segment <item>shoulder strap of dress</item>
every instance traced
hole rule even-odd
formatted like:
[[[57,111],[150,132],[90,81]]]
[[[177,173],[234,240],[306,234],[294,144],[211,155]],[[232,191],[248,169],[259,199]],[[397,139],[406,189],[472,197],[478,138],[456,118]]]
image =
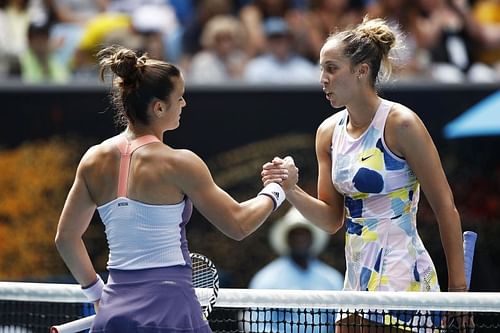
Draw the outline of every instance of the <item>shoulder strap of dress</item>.
[[[374,120],[373,122],[374,124],[373,125],[381,130],[383,130],[385,126],[386,120],[391,109],[393,104],[395,104],[391,101],[387,101],[389,100],[382,99],[381,101],[381,105],[380,105]]]
[[[152,143],[157,142],[161,142],[158,138],[152,135],[148,135],[142,136],[131,141],[128,141],[124,135],[119,135],[116,140],[118,140],[117,145],[121,153],[117,194],[118,197],[126,197],[127,191],[128,177],[130,165],[131,157],[132,153],[137,149],[142,146]]]
[[[334,142],[338,141],[337,139],[341,132],[342,130],[342,126],[344,128],[347,117],[347,110],[343,109],[334,114],[334,127],[332,135],[332,144],[334,144]]]

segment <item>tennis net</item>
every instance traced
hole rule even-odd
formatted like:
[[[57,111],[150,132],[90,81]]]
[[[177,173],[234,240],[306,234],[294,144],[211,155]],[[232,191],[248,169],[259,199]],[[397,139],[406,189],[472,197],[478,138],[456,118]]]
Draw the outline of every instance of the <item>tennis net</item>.
[[[399,292],[365,292],[281,290],[221,289],[214,309],[208,318],[213,332],[290,332],[294,333],[311,332],[362,332],[390,332],[447,332],[500,332],[500,293],[433,293]],[[87,303],[78,285],[11,282],[0,282],[0,332],[33,333],[48,332],[51,325],[64,323],[93,314],[92,304]],[[472,327],[465,329],[460,325],[461,321]]]

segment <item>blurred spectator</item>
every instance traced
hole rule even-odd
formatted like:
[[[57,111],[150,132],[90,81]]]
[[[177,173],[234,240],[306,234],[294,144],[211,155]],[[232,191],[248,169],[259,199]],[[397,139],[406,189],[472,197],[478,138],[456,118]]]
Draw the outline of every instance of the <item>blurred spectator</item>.
[[[296,208],[292,207],[284,216],[273,225],[269,235],[270,244],[279,257],[258,271],[250,281],[249,288],[260,289],[285,289],[308,290],[342,290],[344,278],[340,272],[316,258],[327,246],[329,235],[306,220]]]
[[[31,23],[28,29],[28,49],[23,52],[20,57],[20,61],[21,77],[24,82],[35,83],[54,82],[61,83],[66,82],[69,78],[69,73],[66,67],[57,60],[52,52],[49,35],[50,29],[48,24],[44,24],[40,25],[35,23]]]
[[[134,27],[137,32],[144,34],[149,43],[153,43],[157,47],[162,47],[164,55],[160,58],[171,62],[175,62],[179,59],[181,51],[181,45],[182,27],[179,22],[176,9],[168,0],[101,0],[107,3],[106,8],[108,12],[126,14],[132,17]],[[160,38],[163,45],[158,44]]]
[[[363,15],[385,18],[392,26],[399,26],[405,48],[396,50],[401,61],[394,69],[397,78],[407,80],[428,80],[444,82],[500,82],[500,1],[494,0],[103,0],[0,0],[0,78],[18,75],[21,71],[20,57],[28,48],[28,27],[31,22],[38,24],[51,23],[49,38],[52,58],[77,74],[77,78],[86,78],[88,73],[95,80],[95,51],[104,45],[118,43],[149,54],[152,58],[161,59],[177,64],[189,75],[192,82],[218,82],[242,78],[244,82],[302,83],[306,84],[317,81],[318,72],[304,69],[318,62],[319,48],[330,33],[360,22]],[[246,41],[233,40],[241,32],[227,34],[208,47],[200,43],[206,23],[212,18],[221,15],[232,15],[240,20]],[[280,18],[287,23],[287,40],[274,33],[272,39],[264,29],[266,20]],[[280,76],[266,75],[253,67],[265,67],[265,63]],[[244,64],[255,57],[260,60],[243,74]],[[277,54],[287,48],[292,56],[286,61]],[[293,69],[284,80],[282,71],[285,67]],[[301,60],[299,66],[287,64],[297,57]],[[230,45],[235,45],[235,52],[226,52]],[[204,67],[204,71],[190,68],[191,64],[197,68]],[[246,54],[246,60],[241,54],[242,49]]]
[[[93,0],[99,2],[100,7],[104,8],[104,14],[108,15],[127,16],[132,20],[132,24],[135,34],[140,34],[148,45],[150,56],[159,59],[174,61],[179,57],[180,49],[180,36],[182,31],[177,14],[177,8],[174,7],[169,0]],[[182,10],[182,6],[178,6],[179,10]],[[77,0],[63,0],[66,1],[79,1]],[[96,21],[94,17],[91,21]],[[81,37],[86,39],[86,36]],[[90,23],[95,24],[95,22]]]
[[[121,13],[131,15],[134,11],[140,7],[144,6],[148,6],[152,5],[161,7],[169,4],[167,0],[97,0],[102,2],[105,7],[107,12]]]
[[[270,234],[270,242],[272,247],[280,256],[256,273],[250,282],[249,288],[260,289],[322,290],[342,290],[344,277],[339,271],[316,258],[324,249],[328,242],[329,235],[309,222],[293,206],[272,228]],[[274,311],[265,317],[271,319],[269,323],[250,328],[251,331],[266,332],[280,332],[279,324],[292,319],[294,323],[299,321],[306,322],[305,316],[291,311]],[[333,325],[327,330],[322,326],[310,327],[311,319],[308,318],[309,326],[299,324],[297,332],[333,332]],[[316,313],[312,322],[318,324],[334,323],[334,319],[331,315]]]
[[[90,1],[86,0],[50,0],[49,3],[57,22],[66,23],[85,24],[90,19],[99,13],[106,10],[106,0],[94,0]]]
[[[293,37],[287,23],[283,18],[277,17],[273,17],[267,19],[264,23],[263,30],[267,38],[267,45],[268,51],[250,60],[245,69],[244,80],[249,83],[267,83],[290,84],[306,84],[319,82],[319,69],[303,57],[295,53],[293,46]]]
[[[404,49],[399,48],[397,58],[399,63],[394,68],[394,75],[400,79],[404,78],[415,79],[418,77],[424,77],[428,74],[430,58],[427,50],[420,45],[418,39],[419,34],[418,17],[418,10],[414,0],[379,0],[371,3],[366,7],[366,12],[369,17],[377,17],[385,19],[392,28],[396,31],[400,31],[400,45],[404,45]]]
[[[142,5],[134,8],[133,3],[129,3],[122,8],[118,6],[114,7],[116,11],[105,12],[95,16],[86,24],[73,58],[72,65],[73,71],[76,78],[95,78],[98,70],[95,55],[102,47],[117,44],[141,53],[148,53],[151,58],[162,60],[167,60],[167,41],[169,34],[174,34],[179,26],[173,9],[167,6],[151,5]],[[131,10],[131,12],[124,11]]]
[[[291,32],[295,33],[294,28],[301,25],[302,27],[297,29],[303,28],[303,22],[301,11],[294,8],[292,4],[292,0],[255,0],[248,3],[241,8],[239,12],[241,20],[245,28],[248,38],[246,47],[246,51],[250,57],[254,57],[264,52],[266,49],[267,44],[265,31],[263,29],[263,24],[268,18],[279,17],[286,21],[291,27]]]
[[[56,41],[57,45],[55,52],[55,57],[64,65],[69,67],[72,58],[78,45],[80,39],[83,33],[85,24],[99,14],[105,11],[105,0],[49,0],[50,9],[53,14],[53,20],[51,30],[51,39]]]
[[[181,27],[178,21],[174,8],[169,5],[146,4],[138,7],[131,13],[133,30],[144,38],[145,47],[144,51],[148,53],[151,58],[163,60],[167,60],[172,62],[176,61],[179,56],[181,46],[180,41]]]
[[[361,22],[363,15],[363,7],[359,6],[354,6],[350,0],[310,0],[307,15],[306,25],[307,29],[308,50],[301,53],[316,63],[319,59],[320,49],[329,35],[336,30],[342,30],[351,25]]]
[[[36,1],[22,0],[0,0],[0,76],[8,76],[11,74],[19,73],[19,56],[28,48],[28,40],[27,33],[30,22],[35,22],[39,24],[47,22],[47,18],[46,14],[43,10],[42,4]]]
[[[378,0],[369,4],[366,8],[366,12],[369,17],[377,17],[382,18],[391,23],[398,23],[402,26],[406,28],[410,32],[411,10],[415,8],[413,1],[409,0]]]
[[[500,80],[500,1],[496,0],[477,0],[472,7],[472,11],[473,19],[477,20],[478,24],[481,25],[482,33],[482,47],[477,52],[478,60],[495,68]]]
[[[482,34],[482,29],[470,15],[469,9],[464,0],[417,0],[419,15],[417,22],[418,31],[417,38],[420,46],[429,50],[431,66],[430,70],[431,78],[435,80],[447,82],[460,82],[467,80],[478,82],[487,82],[497,80],[495,72],[489,67],[484,64],[475,61],[472,49],[480,42],[477,37]]]
[[[187,80],[192,83],[222,83],[237,80],[241,80],[242,74],[247,60],[246,55],[241,48],[244,43],[244,32],[241,24],[239,20],[232,16],[226,15],[213,17],[206,25],[201,36],[201,42],[203,50],[194,55],[187,77]]]
[[[185,25],[194,14],[195,12],[194,4],[195,0],[168,0],[168,2],[175,10],[178,19],[181,25]]]
[[[71,66],[73,73],[76,78],[95,79],[97,71],[97,61],[95,57],[97,53],[103,46],[116,43],[135,50],[142,46],[142,42],[138,42],[138,38],[132,29],[132,25],[130,16],[126,14],[104,12],[92,18],[86,25],[72,60]]]
[[[178,62],[179,66],[186,72],[188,72],[191,60],[194,55],[202,50],[201,40],[201,36],[205,26],[210,19],[219,15],[232,15],[233,7],[231,0],[200,0],[197,5],[195,14],[184,28],[182,36],[181,46],[182,54]]]

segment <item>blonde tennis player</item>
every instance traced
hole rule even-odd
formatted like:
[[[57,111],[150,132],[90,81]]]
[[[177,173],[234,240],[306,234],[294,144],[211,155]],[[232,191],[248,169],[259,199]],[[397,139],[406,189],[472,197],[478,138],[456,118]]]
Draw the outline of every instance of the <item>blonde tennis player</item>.
[[[191,266],[185,229],[194,205],[208,220],[229,237],[240,240],[255,231],[285,199],[285,191],[295,184],[297,179],[289,179],[281,185],[274,183],[265,186],[255,198],[239,203],[215,184],[205,163],[192,151],[173,149],[162,142],[164,132],[178,128],[182,111],[186,104],[184,97],[184,79],[178,68],[171,64],[151,59],[121,47],[111,47],[100,51],[101,79],[109,69],[115,78],[114,104],[126,128],[124,132],[90,148],[81,160],[76,173],[76,178],[65,203],[57,229],[56,244],[61,256],[89,299],[96,304],[97,312],[91,331],[96,333],[105,332],[211,332],[195,294],[191,279]],[[109,278],[106,285],[96,273],[81,238],[87,228],[96,208],[104,224],[109,248]]]
[[[435,267],[418,233],[416,217],[421,187],[436,216],[447,261],[449,291],[466,291],[461,222],[435,146],[423,123],[413,111],[402,105],[382,98],[377,94],[376,83],[390,72],[392,52],[397,45],[397,33],[382,19],[366,19],[356,27],[330,35],[320,52],[321,82],[326,98],[334,108],[346,107],[325,120],[317,130],[316,151],[319,168],[316,198],[297,187],[287,193],[287,199],[309,220],[326,231],[333,234],[346,225],[345,249],[346,267],[344,290],[363,291],[440,291]],[[354,331],[343,324],[353,320],[369,327],[371,320],[391,326],[386,330],[393,332],[403,325],[406,331],[421,318],[409,316],[396,317],[386,316],[361,317],[355,316],[338,318],[339,324],[336,332]],[[279,180],[273,173],[283,167],[281,161],[276,159],[264,165],[262,173],[264,184]],[[296,170],[290,167],[290,175]]]

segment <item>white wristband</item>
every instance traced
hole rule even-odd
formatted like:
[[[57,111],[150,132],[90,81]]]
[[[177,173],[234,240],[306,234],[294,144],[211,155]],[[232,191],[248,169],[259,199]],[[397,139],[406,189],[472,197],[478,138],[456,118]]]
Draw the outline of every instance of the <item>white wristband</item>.
[[[82,287],[82,291],[83,293],[87,298],[90,302],[94,302],[100,299],[101,297],[102,291],[104,287],[104,283],[102,279],[99,275],[96,275],[97,278],[95,282],[90,285],[86,287]]]
[[[274,206],[273,212],[274,211],[283,203],[286,198],[286,195],[282,187],[278,184],[273,182],[274,183],[270,183],[263,188],[258,194],[259,195],[265,195],[269,197],[273,200]]]

